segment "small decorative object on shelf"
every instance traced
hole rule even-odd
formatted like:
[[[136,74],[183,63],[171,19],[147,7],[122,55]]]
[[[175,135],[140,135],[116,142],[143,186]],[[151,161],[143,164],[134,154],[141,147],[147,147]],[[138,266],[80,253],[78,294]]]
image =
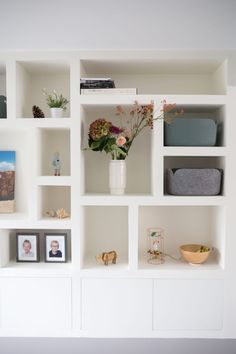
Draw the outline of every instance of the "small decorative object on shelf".
[[[217,130],[220,134],[220,127],[214,119],[208,118],[190,118],[186,117],[177,119],[171,125],[165,124],[164,137],[165,135],[165,145],[168,146],[215,146],[217,139]]]
[[[53,90],[52,94],[48,94],[46,90],[44,88],[43,92],[46,97],[46,100],[47,104],[50,108],[52,118],[59,118],[63,117],[63,111],[65,111],[67,107],[66,107],[69,102],[69,100],[62,96],[64,95],[60,94],[59,94],[55,91],[57,90]]]
[[[56,217],[60,219],[71,217],[70,216],[69,212],[68,214],[67,211],[63,208],[61,208],[56,210],[50,210],[46,212],[46,215],[52,217]]]
[[[180,252],[185,261],[186,261],[191,264],[200,264],[205,262],[208,258],[212,250],[207,246],[199,244],[186,244],[188,245],[184,245],[180,246]]]
[[[96,119],[90,126],[88,136],[88,149],[95,151],[104,151],[111,155],[111,161],[109,169],[109,176],[110,194],[122,195],[125,191],[126,177],[126,171],[125,160],[136,137],[141,133],[143,129],[148,128],[153,129],[153,125],[154,121],[162,119],[170,123],[173,117],[182,112],[178,112],[175,110],[176,104],[167,104],[164,99],[156,112],[154,112],[154,102],[149,103],[151,104],[141,105],[136,101],[132,107],[128,112],[121,106],[117,106],[116,110],[116,114],[120,119],[119,127],[114,125],[108,120],[103,118]]]
[[[116,264],[117,256],[117,255],[116,251],[112,250],[114,251],[107,252],[103,252],[103,253],[96,256],[96,259],[98,262],[102,262],[104,265],[108,265],[109,262],[113,262],[111,263]]]
[[[54,171],[54,176],[60,176],[61,165],[60,160],[60,156],[59,152],[55,152],[54,155],[53,159],[52,164]]]
[[[155,264],[160,264],[164,263],[165,258],[164,249],[164,230],[161,228],[149,228],[147,231],[147,244],[148,242],[147,251],[147,259],[148,263]]]
[[[39,262],[39,233],[18,233],[16,234],[17,254],[17,262]]]
[[[113,80],[110,78],[81,78],[80,81],[80,88],[83,89],[104,89],[115,88],[114,80]]]
[[[13,213],[15,209],[15,151],[0,151],[0,213]]]
[[[67,262],[67,234],[62,233],[54,234],[49,233],[45,233],[44,235],[45,243],[45,262],[49,262],[58,263]]]
[[[35,118],[45,118],[45,116],[43,112],[38,106],[34,105],[32,108],[33,116]]]
[[[219,195],[221,192],[222,184],[222,180],[223,170],[216,168],[176,168],[174,169],[168,168],[167,173],[167,187],[168,193],[173,195],[200,196],[210,196]]]

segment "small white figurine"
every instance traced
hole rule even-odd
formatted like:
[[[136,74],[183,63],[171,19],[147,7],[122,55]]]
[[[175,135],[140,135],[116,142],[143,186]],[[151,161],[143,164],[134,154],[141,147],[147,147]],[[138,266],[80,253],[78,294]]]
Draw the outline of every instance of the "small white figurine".
[[[60,176],[60,171],[61,167],[60,158],[59,152],[55,152],[54,154],[54,158],[53,159],[52,164],[54,171],[54,176]]]

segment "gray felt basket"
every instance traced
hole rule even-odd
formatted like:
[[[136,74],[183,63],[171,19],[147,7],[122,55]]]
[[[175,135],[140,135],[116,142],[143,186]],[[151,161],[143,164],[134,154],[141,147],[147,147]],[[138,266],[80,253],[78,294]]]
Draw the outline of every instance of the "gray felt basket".
[[[222,170],[213,168],[194,169],[188,168],[170,169],[169,167],[168,172],[167,181],[168,193],[174,195],[184,195],[207,196],[211,196],[220,194],[221,188]]]
[[[169,124],[165,123],[165,145],[168,146],[216,146],[217,130],[217,123],[213,119],[189,118],[176,118]]]

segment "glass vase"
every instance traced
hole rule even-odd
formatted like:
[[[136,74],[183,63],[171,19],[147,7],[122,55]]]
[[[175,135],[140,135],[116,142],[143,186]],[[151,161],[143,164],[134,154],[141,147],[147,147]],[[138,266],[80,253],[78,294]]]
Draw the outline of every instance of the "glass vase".
[[[149,228],[147,231],[147,259],[148,263],[155,264],[160,264],[164,263],[165,258],[164,251],[164,230],[161,228]]]

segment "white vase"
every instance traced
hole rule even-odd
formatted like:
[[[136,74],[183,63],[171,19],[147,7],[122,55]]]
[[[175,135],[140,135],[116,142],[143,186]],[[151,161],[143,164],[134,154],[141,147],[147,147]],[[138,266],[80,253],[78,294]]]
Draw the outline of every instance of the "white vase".
[[[51,117],[54,118],[62,118],[63,116],[63,109],[61,108],[50,108],[51,113]]]
[[[109,183],[110,193],[113,195],[123,195],[125,191],[126,183],[126,161],[124,160],[111,160],[109,164]]]

